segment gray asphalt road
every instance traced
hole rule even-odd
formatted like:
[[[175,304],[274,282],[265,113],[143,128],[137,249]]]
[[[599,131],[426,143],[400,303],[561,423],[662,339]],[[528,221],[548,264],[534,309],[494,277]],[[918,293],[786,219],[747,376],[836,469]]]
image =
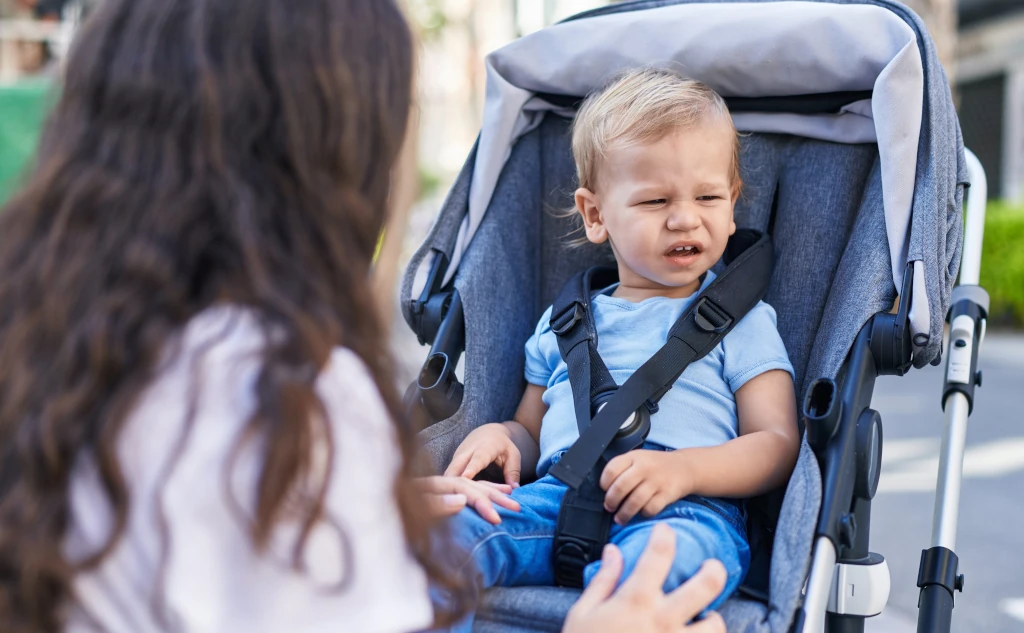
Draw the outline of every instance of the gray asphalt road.
[[[976,633],[1024,633],[1024,337],[1001,334],[988,336],[982,348],[983,387],[978,391],[968,433],[957,544],[961,572],[966,576],[965,592],[956,596],[952,631]],[[871,547],[888,559],[893,587],[884,617],[868,626],[868,631],[899,633],[916,629],[918,591],[916,581],[921,550],[928,547],[931,531],[937,454],[943,418],[939,403],[943,368],[925,368],[901,378],[880,378],[872,405],[882,413],[884,426],[883,477],[873,508]]]

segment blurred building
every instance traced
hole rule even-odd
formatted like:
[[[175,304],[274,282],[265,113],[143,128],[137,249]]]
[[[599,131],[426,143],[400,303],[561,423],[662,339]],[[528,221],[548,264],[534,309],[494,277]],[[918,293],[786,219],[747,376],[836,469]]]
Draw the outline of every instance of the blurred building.
[[[420,134],[418,144],[423,184],[428,191],[432,186],[443,190],[460,168],[478,133],[485,89],[485,55],[513,40],[579,12],[611,3],[615,0],[402,0],[420,31],[421,49],[419,83]],[[988,173],[990,197],[1024,200],[1024,0],[904,0],[928,23],[955,87],[965,142],[980,158]],[[17,80],[33,62],[33,52],[44,56],[38,66],[45,69],[48,56],[59,58],[65,53],[72,29],[66,26],[77,21],[84,9],[103,0],[0,0],[0,84]],[[33,18],[61,19],[59,25]]]
[[[990,197],[1024,201],[1024,0],[959,0],[958,15],[960,24],[956,75],[960,120],[965,142],[977,155],[986,169]]]
[[[965,142],[979,157],[988,173],[990,198],[1024,199],[1024,0],[903,0],[926,20],[954,86]],[[517,37],[532,32],[580,11],[608,4],[613,0],[407,0],[422,23],[427,15],[421,64],[421,94],[422,130],[420,140],[421,163],[432,180],[444,187],[460,168],[478,133],[485,86],[484,55]]]
[[[426,180],[444,187],[460,169],[478,134],[485,90],[485,55],[517,38],[545,27],[581,11],[608,4],[611,0],[406,0],[412,19],[420,26],[421,48],[419,87],[421,126],[419,152]]]

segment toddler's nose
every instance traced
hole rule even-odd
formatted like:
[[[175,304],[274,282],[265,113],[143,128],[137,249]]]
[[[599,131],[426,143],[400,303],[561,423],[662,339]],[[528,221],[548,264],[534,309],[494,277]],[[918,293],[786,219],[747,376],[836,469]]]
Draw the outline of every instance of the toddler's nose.
[[[693,230],[700,226],[700,215],[693,205],[685,203],[674,204],[670,209],[666,221],[666,227],[672,231],[679,231],[683,232]]]

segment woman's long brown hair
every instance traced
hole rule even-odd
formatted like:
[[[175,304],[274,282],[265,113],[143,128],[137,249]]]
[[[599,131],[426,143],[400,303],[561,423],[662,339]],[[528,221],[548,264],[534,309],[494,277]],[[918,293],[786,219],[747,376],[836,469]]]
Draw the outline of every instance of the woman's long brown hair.
[[[158,362],[186,323],[209,306],[226,303],[251,308],[268,336],[256,389],[258,404],[246,431],[264,438],[252,540],[263,548],[308,478],[322,405],[313,387],[334,346],[348,346],[366,363],[396,423],[404,460],[395,493],[411,548],[437,587],[459,590],[428,553],[428,521],[408,485],[415,442],[391,383],[385,335],[374,308],[369,279],[372,256],[384,222],[390,170],[403,140],[411,98],[412,48],[409,28],[392,0],[105,0],[84,26],[70,54],[60,98],[46,126],[36,165],[20,192],[0,212],[0,628],[9,633],[49,633],[61,630],[75,574],[99,564],[124,534],[131,498],[117,455],[122,427],[141,393],[158,374]],[[97,464],[113,512],[114,532],[104,548],[86,561],[66,561],[62,547],[69,521],[69,483],[76,460],[85,456]],[[323,516],[324,483],[300,508],[306,534]]]

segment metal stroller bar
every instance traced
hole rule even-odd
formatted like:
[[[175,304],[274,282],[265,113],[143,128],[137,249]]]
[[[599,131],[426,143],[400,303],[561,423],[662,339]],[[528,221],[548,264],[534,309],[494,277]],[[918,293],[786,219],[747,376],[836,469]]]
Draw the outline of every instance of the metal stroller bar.
[[[984,170],[974,154],[965,150],[971,184],[967,204],[967,216],[959,283],[953,292],[948,320],[950,327],[943,404],[945,413],[934,509],[931,547],[922,552],[918,581],[920,589],[918,633],[946,633],[950,631],[955,591],[963,591],[965,577],[958,572],[958,559],[954,551],[956,538],[963,463],[968,419],[973,407],[974,388],[982,385],[981,373],[977,368],[978,352],[984,336],[988,309],[988,295],[978,284],[979,280],[987,193],[987,183]]]

